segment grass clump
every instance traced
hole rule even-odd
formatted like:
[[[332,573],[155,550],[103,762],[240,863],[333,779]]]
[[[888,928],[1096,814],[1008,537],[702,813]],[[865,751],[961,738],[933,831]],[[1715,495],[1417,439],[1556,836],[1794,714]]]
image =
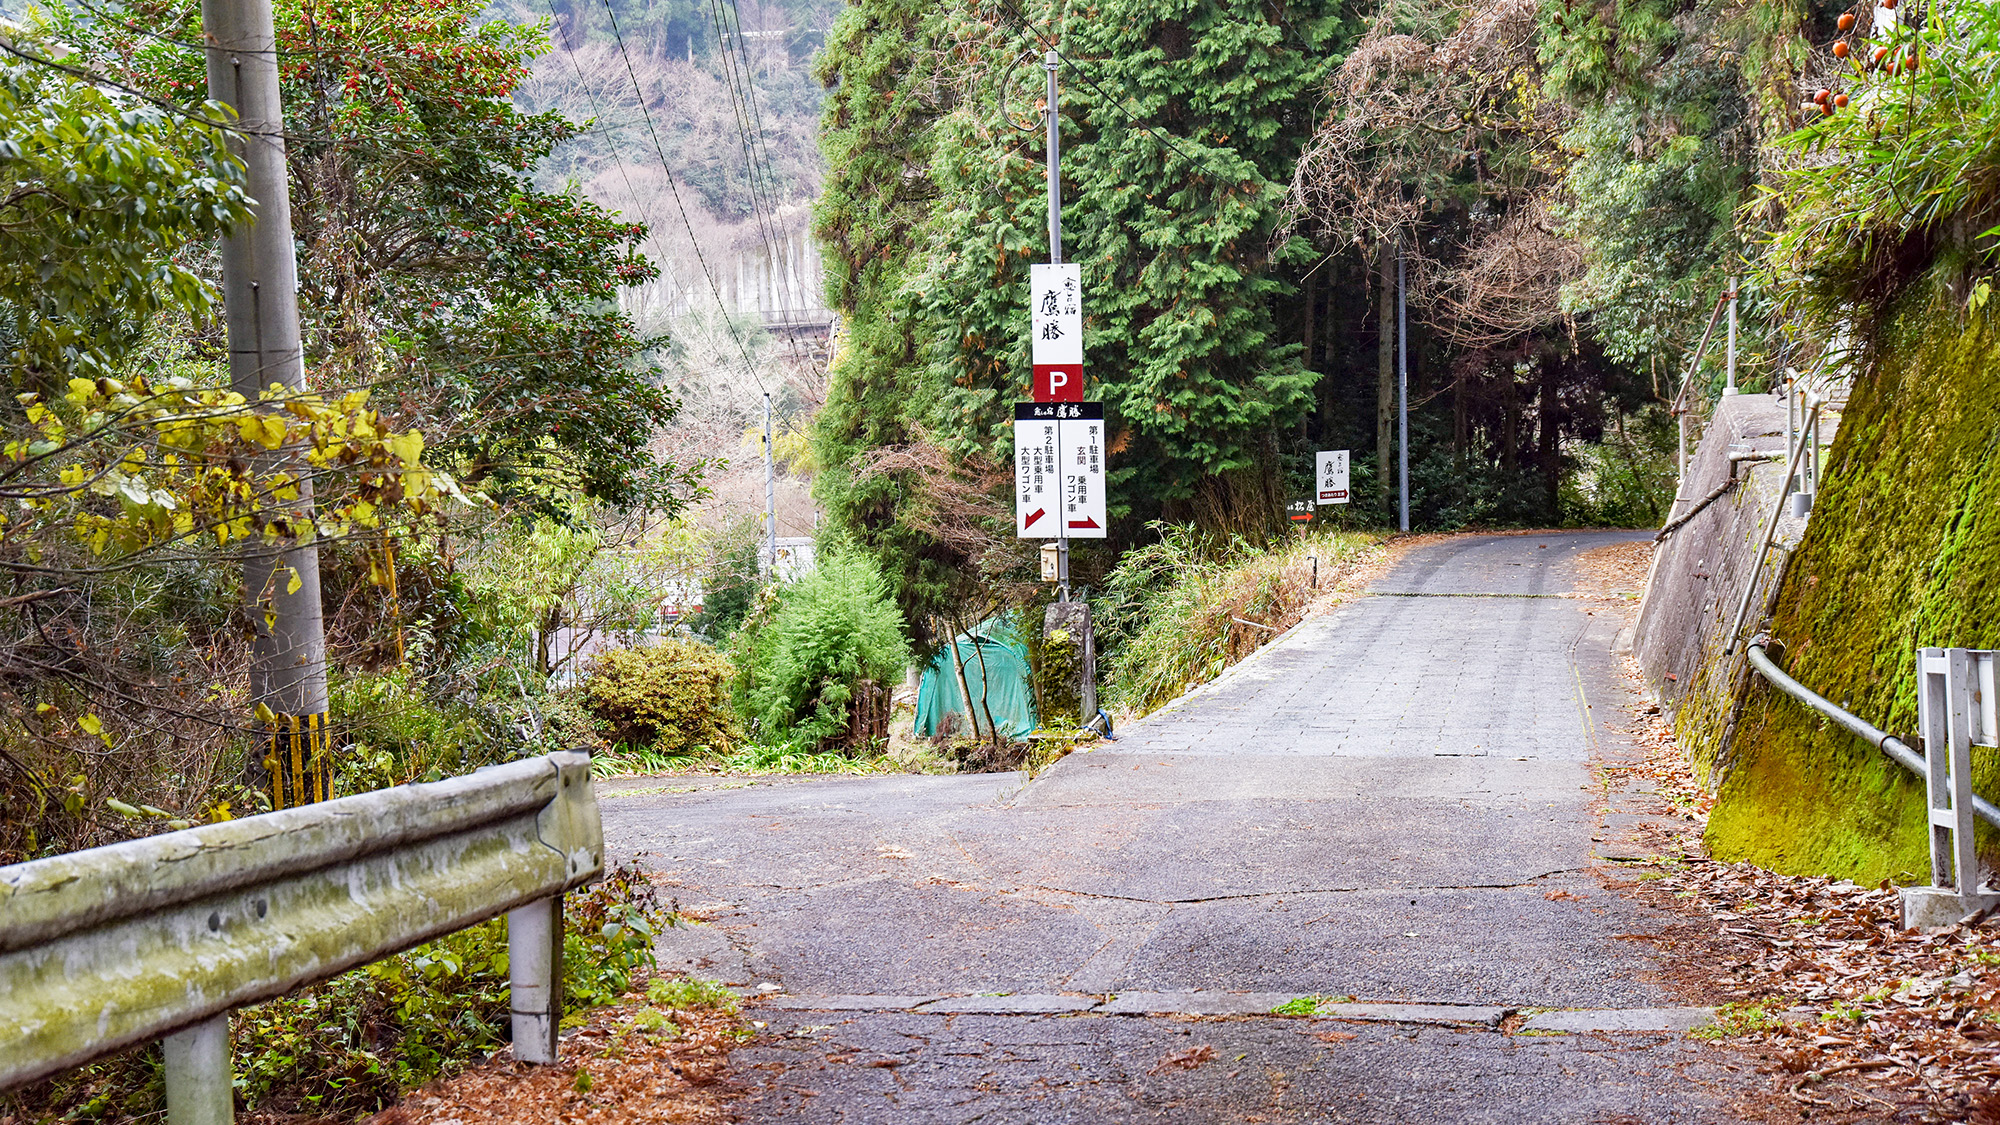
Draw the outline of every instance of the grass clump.
[[[646,995],[649,1002],[662,1008],[672,1010],[716,1009],[728,1012],[738,1011],[740,1007],[739,999],[719,982],[688,977],[657,979],[648,984]]]
[[[1204,538],[1193,527],[1152,523],[1159,539],[1128,552],[1107,578],[1099,644],[1109,654],[1106,698],[1131,714],[1144,714],[1214,677],[1305,617],[1309,603],[1335,585],[1343,573],[1380,554],[1383,535],[1345,531],[1319,532],[1260,548],[1239,537],[1223,540]]]

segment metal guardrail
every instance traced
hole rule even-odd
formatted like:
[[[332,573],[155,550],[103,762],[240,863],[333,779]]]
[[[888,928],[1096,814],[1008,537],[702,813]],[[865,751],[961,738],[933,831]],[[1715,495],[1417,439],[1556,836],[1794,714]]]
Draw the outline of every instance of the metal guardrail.
[[[1929,776],[1924,755],[1895,736],[1876,727],[1812,691],[1777,667],[1767,653],[1764,640],[1761,636],[1748,645],[1747,654],[1751,665],[1768,681],[1786,693],[1877,748],[1890,758],[1922,778]],[[1974,794],[1970,803],[1976,815],[1994,827],[2000,827],[2000,806]]]
[[[174,1122],[229,1120],[227,1013],[508,912],[516,1057],[553,1062],[559,992],[560,895],[603,873],[602,831],[586,754],[561,753],[487,768],[462,778],[404,786],[0,868],[0,1088],[22,1084],[141,1042],[167,1036],[169,1115]]]
[[[1903,924],[1931,930],[1978,919],[2000,907],[2000,892],[1985,882],[1975,844],[1975,817],[2000,828],[2000,808],[1971,791],[1972,745],[2000,746],[2000,712],[1996,712],[1995,676],[2000,654],[1962,649],[1920,648],[1917,662],[1922,753],[1807,688],[1778,668],[1766,652],[1767,637],[1760,633],[1745,649],[1751,666],[1777,688],[1871,744],[1924,781],[1932,884],[1902,889]]]

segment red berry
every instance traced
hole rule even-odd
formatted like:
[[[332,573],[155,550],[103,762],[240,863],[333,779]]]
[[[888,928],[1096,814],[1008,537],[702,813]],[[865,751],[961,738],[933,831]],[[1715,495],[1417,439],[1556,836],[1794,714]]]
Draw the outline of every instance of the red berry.
[[[1836,108],[1846,108],[1850,101],[1849,96],[1843,93],[1835,96],[1833,103]]]
[[[1825,105],[1830,99],[1832,95],[1830,90],[1822,87],[1815,95],[1813,99],[1818,104]]]
[[[1844,40],[1835,43],[1832,50],[1835,57],[1844,59],[1848,57],[1850,53],[1850,48],[1848,43]]]
[[[1852,12],[1846,13],[1839,17],[1838,24],[1839,29],[1843,32],[1849,31],[1855,26],[1856,18]]]

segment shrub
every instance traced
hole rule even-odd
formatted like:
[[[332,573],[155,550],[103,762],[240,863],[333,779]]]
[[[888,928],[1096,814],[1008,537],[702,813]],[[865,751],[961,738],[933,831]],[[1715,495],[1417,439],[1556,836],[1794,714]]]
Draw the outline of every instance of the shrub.
[[[1108,655],[1107,699],[1131,713],[1143,714],[1212,678],[1303,618],[1314,596],[1311,558],[1318,558],[1318,591],[1325,592],[1350,568],[1378,552],[1379,536],[1355,532],[1322,532],[1260,551],[1239,538],[1221,544],[1204,543],[1191,528],[1154,523],[1161,539],[1130,551],[1109,576],[1099,640]]]
[[[435,781],[504,759],[518,744],[489,709],[454,699],[437,699],[406,666],[383,674],[331,674],[329,719],[335,745],[343,748],[335,759],[335,792],[344,796],[405,783]]]
[[[740,737],[729,703],[726,686],[735,673],[727,657],[697,640],[667,639],[650,647],[609,651],[594,659],[582,688],[589,711],[609,726],[613,741],[650,745],[664,753],[683,753],[705,746],[723,751]]]
[[[739,649],[747,658],[747,675],[739,683],[743,709],[757,721],[760,739],[798,746],[822,746],[846,734],[856,685],[863,680],[892,684],[911,658],[898,613],[874,564],[856,550],[836,549],[821,552],[815,569],[781,590],[774,603],[765,604],[739,634]]]

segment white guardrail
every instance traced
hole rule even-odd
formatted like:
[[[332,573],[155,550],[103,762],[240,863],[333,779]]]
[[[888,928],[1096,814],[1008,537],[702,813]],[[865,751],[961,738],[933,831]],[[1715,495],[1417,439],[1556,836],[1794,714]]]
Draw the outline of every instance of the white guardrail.
[[[553,1062],[560,1015],[561,894],[603,874],[602,830],[586,754],[560,753],[481,769],[470,776],[388,789],[0,868],[0,1088],[8,1088],[164,1036],[169,1116],[173,1125],[217,1125],[233,1118],[227,1026],[230,1009],[263,1001],[503,913],[508,913],[514,1048],[522,1062]]]

